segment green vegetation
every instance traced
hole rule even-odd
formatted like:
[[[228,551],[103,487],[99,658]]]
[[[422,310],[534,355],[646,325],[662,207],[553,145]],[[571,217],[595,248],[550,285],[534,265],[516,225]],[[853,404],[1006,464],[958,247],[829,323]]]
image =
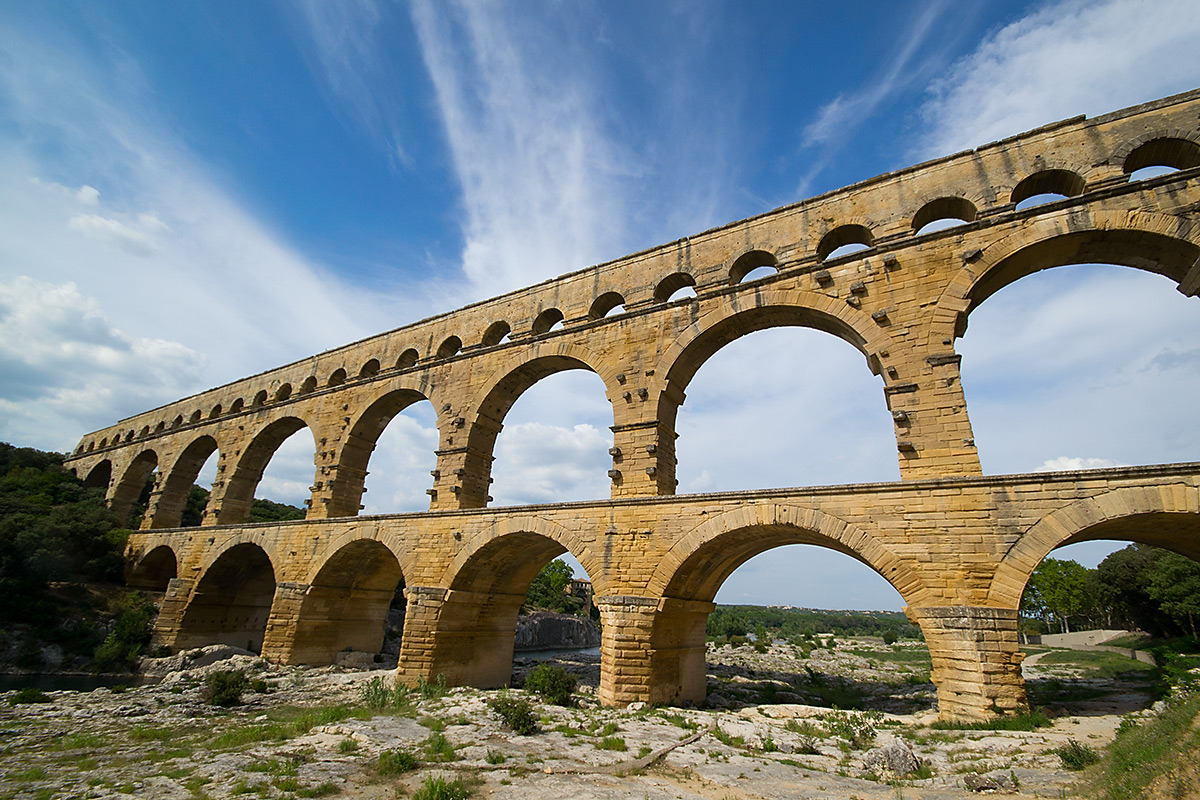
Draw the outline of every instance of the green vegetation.
[[[23,688],[14,693],[8,700],[10,706],[26,703],[47,703],[51,700],[49,696],[39,689],[33,688]]]
[[[472,794],[470,789],[460,778],[449,782],[443,776],[427,776],[413,796],[413,800],[465,800]]]
[[[242,694],[249,689],[249,683],[243,670],[225,670],[209,673],[204,679],[203,696],[205,701],[213,705],[224,707],[229,707],[240,704]]]
[[[584,600],[568,594],[567,590],[574,576],[572,568],[562,559],[555,559],[545,566],[534,579],[527,592],[523,607],[528,610],[544,610],[583,616],[586,612]]]
[[[1175,776],[1175,781],[1168,781],[1184,790],[1174,796],[1189,796],[1188,778],[1178,772],[1194,762],[1200,753],[1200,732],[1194,724],[1200,712],[1200,693],[1177,697],[1168,703],[1164,713],[1141,724],[1124,722],[1091,778],[1091,788],[1096,796],[1105,800],[1138,800],[1155,780],[1163,776]]]
[[[717,607],[708,617],[707,634],[710,638],[724,640],[737,636],[745,637],[752,632],[766,634],[758,639],[782,638],[797,644],[818,634],[835,634],[839,636],[882,636],[889,631],[897,639],[921,639],[920,629],[899,612],[874,611],[852,612],[829,611],[752,606],[722,606]]]
[[[151,639],[151,625],[155,612],[153,605],[139,593],[133,592],[121,603],[111,630],[95,651],[93,668],[97,671],[136,671],[139,657]]]
[[[1053,650],[1041,657],[1038,662],[1039,667],[1054,666],[1068,666],[1079,670],[1083,679],[1111,679],[1129,676],[1147,676],[1154,671],[1154,667],[1118,653],[1105,651]]]
[[[569,705],[571,701],[571,696],[576,687],[576,679],[561,667],[542,663],[533,668],[527,676],[525,682],[525,689],[540,695],[547,701],[556,705],[565,706]]]
[[[396,775],[415,770],[419,764],[417,759],[410,751],[397,749],[387,749],[380,752],[376,766],[377,771],[382,775]]]
[[[528,735],[534,733],[537,729],[537,720],[532,707],[528,700],[516,696],[503,689],[497,696],[488,701],[489,708],[499,716],[509,728],[519,735]]]
[[[596,748],[602,750],[625,752],[627,749],[626,741],[621,737],[615,736],[606,736],[594,745]]]
[[[1079,771],[1099,761],[1101,756],[1095,749],[1074,739],[1070,739],[1067,744],[1054,749],[1054,753],[1059,756],[1064,767],[1070,770]]]
[[[1016,714],[997,717],[986,721],[978,722],[961,722],[949,720],[939,720],[930,724],[930,728],[945,730],[958,730],[1031,731],[1039,727],[1046,727],[1051,725],[1051,720],[1044,712],[1037,710],[1026,710]]]
[[[448,762],[459,758],[452,743],[440,732],[433,732],[428,736],[423,744],[426,756],[431,762]]]

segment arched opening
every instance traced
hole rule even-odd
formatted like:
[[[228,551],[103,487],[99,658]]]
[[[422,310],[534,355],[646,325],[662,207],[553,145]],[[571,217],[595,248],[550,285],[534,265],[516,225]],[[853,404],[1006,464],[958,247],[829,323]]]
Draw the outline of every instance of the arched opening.
[[[244,402],[242,398],[238,398],[233,401],[230,407],[230,413],[237,413],[242,411],[244,407]]]
[[[618,292],[607,292],[596,298],[589,310],[589,319],[596,320],[609,316],[617,314],[624,313],[624,298]]]
[[[605,394],[605,386],[599,376],[587,369],[576,368],[548,376],[527,387],[503,415],[503,430],[495,440],[491,493],[495,499],[493,505],[519,505],[605,498],[610,494],[611,481],[606,474],[612,464],[608,451],[612,446],[613,409]]]
[[[449,358],[459,353],[462,348],[462,343],[458,336],[450,336],[441,343],[436,352],[436,357],[440,359]]]
[[[915,587],[915,575],[868,539],[865,552],[858,552],[839,538],[781,520],[775,523],[736,528],[681,544],[687,550],[668,578],[652,628],[651,703],[709,704],[726,707],[775,701],[905,712],[931,708],[934,701],[934,687],[927,682],[928,654],[917,642],[920,634],[899,612],[906,602],[899,589]],[[838,647],[854,649],[874,648],[887,630],[911,643],[913,669],[901,672],[896,664],[877,669],[864,666],[850,679],[826,672],[820,651]],[[770,653],[772,667],[756,669],[746,681],[745,661],[751,652]],[[744,676],[735,687],[728,682],[734,674]],[[855,609],[873,614],[852,616]]]
[[[730,283],[735,284],[755,280],[778,272],[776,259],[774,255],[768,252],[760,250],[751,250],[735,260],[730,269]]]
[[[182,415],[177,415],[172,423],[172,428],[177,428],[182,426],[184,422],[184,419]],[[119,435],[114,442],[114,444],[119,442]]]
[[[273,402],[282,402],[288,400],[292,394],[292,387],[290,383],[283,383],[276,391],[273,397]]]
[[[145,450],[137,456],[126,469],[112,493],[110,500],[110,507],[120,520],[129,522],[135,508],[143,510],[148,499],[151,479],[158,467],[158,456],[154,450]],[[132,524],[136,525],[141,520],[133,520]]]
[[[154,548],[129,569],[126,578],[127,586],[157,593],[165,593],[171,579],[177,578],[177,561],[174,551],[165,544]]]
[[[915,234],[920,235],[937,231],[974,221],[977,217],[977,210],[974,204],[965,198],[951,196],[934,199],[928,202],[915,214],[911,224]]]
[[[363,379],[373,377],[379,373],[380,369],[380,363],[378,359],[372,358],[363,364],[359,371],[358,376],[359,379]]]
[[[661,303],[674,302],[686,298],[696,296],[695,286],[696,282],[692,275],[682,272],[678,272],[667,276],[657,286],[654,293],[654,301]]]
[[[398,358],[396,364],[396,368],[401,370],[411,368],[416,365],[419,359],[419,354],[414,348],[407,348]]]
[[[217,442],[212,436],[203,435],[191,442],[171,467],[162,482],[161,490],[151,521],[151,528],[171,528],[184,526],[184,511],[190,511],[187,522],[193,525],[199,525],[207,499],[207,492],[195,486],[202,468],[217,452]]]
[[[326,383],[326,387],[334,387],[344,384],[347,378],[347,374],[345,368],[336,368],[330,375]]]
[[[310,486],[314,483],[315,439],[303,420],[295,417],[285,417],[270,424],[260,432],[246,448],[228,480],[217,522],[223,525],[242,523],[264,518],[273,519],[303,516],[299,510],[310,497]],[[265,505],[257,501],[259,497],[266,501]],[[256,505],[260,507],[260,514],[254,511]],[[292,508],[277,508],[278,504]]]
[[[450,595],[440,610],[432,669],[435,674],[445,674],[450,684],[463,684],[484,688],[510,685],[514,675],[514,655],[519,615],[531,586],[547,564],[567,551],[563,545],[546,535],[529,532],[516,532],[497,537],[477,549],[457,570],[452,580]],[[586,629],[594,624],[585,617],[578,624]],[[563,585],[561,591],[569,591],[571,587]]]
[[[255,396],[253,400],[252,406],[256,408],[265,405],[268,397],[268,392],[265,390],[260,390]]]
[[[88,473],[83,482],[84,488],[92,488],[107,491],[112,479],[112,464],[110,460],[106,459],[96,464]]]
[[[481,344],[485,346],[493,346],[501,343],[507,340],[511,332],[511,326],[505,321],[502,320],[494,322],[487,328],[482,337]]]
[[[368,657],[371,662],[394,666],[399,655],[405,607],[403,596],[404,580],[396,557],[386,546],[376,540],[359,540],[345,545],[327,559],[307,590],[297,619],[292,648],[287,661],[291,664],[321,665],[334,663],[339,653],[354,652]]]
[[[431,484],[430,471],[435,468],[438,439],[435,410],[428,400],[416,390],[402,389],[388,393],[374,402],[354,423],[343,448],[339,464],[339,479],[330,502],[329,516],[354,516],[361,510],[369,514],[425,510],[430,504],[425,491]]]
[[[308,376],[302,384],[298,394],[302,395],[306,395],[315,391],[317,387],[317,378],[314,376]]]
[[[219,403],[213,406],[209,413],[208,417],[210,420],[218,418],[221,414],[223,410],[222,405]]]
[[[1170,137],[1162,137],[1145,142],[1134,149],[1123,161],[1123,171],[1133,180],[1142,180],[1176,171],[1200,166],[1200,144],[1186,139]]]
[[[858,224],[846,224],[838,227],[828,232],[820,241],[817,248],[818,258],[823,261],[842,257],[871,248],[874,244],[873,235],[868,227]]]
[[[1018,210],[1076,196],[1083,193],[1085,185],[1084,179],[1076,173],[1068,170],[1055,169],[1041,171],[1025,178],[1014,188],[1010,200]]]
[[[1200,434],[1181,421],[1191,416],[1191,399],[1200,389],[1195,342],[1200,339],[1200,313],[1195,300],[1175,291],[1172,283],[1180,279],[1200,253],[1194,245],[1156,235],[1108,230],[1100,234],[1062,236],[1020,251],[985,274],[970,293],[970,331],[955,347],[962,356],[961,379],[984,472],[997,474],[1190,461],[1200,457]],[[960,336],[967,331],[966,318],[960,320]],[[1073,263],[1072,269],[1046,269]],[[1114,264],[1141,267],[1135,271]]]
[[[226,644],[260,654],[275,592],[275,572],[269,557],[258,544],[241,543],[222,553],[200,578],[190,597],[174,644],[177,649],[187,649],[212,644]]]
[[[532,329],[535,334],[543,334],[556,329],[561,328],[564,318],[563,312],[556,308],[549,308],[540,312],[533,322]]]

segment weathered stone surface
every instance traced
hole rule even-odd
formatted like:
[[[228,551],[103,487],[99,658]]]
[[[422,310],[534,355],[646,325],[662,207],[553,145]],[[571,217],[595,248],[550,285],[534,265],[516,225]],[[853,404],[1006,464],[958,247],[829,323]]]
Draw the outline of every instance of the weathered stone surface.
[[[896,740],[882,747],[869,750],[863,758],[863,767],[865,771],[882,775],[898,777],[902,778],[916,771],[920,766],[920,762],[909,745],[902,740]]]
[[[389,604],[402,580],[407,603],[397,674],[407,682],[443,674],[451,683],[490,687],[509,681],[516,616],[528,581],[541,565],[568,549],[590,573],[602,622],[600,699],[607,704],[703,702],[704,622],[721,581],[754,554],[789,543],[819,544],[854,555],[892,583],[927,636],[943,717],[980,717],[1017,710],[1025,701],[1013,615],[1030,572],[1058,544],[1099,538],[1136,540],[1200,557],[1200,464],[982,478],[955,347],[972,311],[998,290],[1040,269],[1102,261],[1156,272],[1193,297],[1200,286],[1200,94],[1199,90],[1091,119],[1077,118],[888,175],[413,324],[154,409],[83,437],[66,465],[126,514],[151,476],[156,475],[142,530],[128,541],[130,583],[164,593],[156,641],[180,649],[221,642],[288,663],[329,664],[340,651],[380,652]],[[696,371],[727,342],[760,329],[791,325],[817,328],[847,340],[879,379],[880,403],[892,415],[901,483],[676,497],[675,416]],[[582,367],[599,375],[613,410],[611,497],[597,502],[487,509],[495,439],[508,411],[525,390],[549,374]],[[357,518],[372,450],[394,414],[423,399],[436,409],[439,439],[429,513]],[[305,426],[316,444],[307,520],[288,524],[245,525],[256,486],[279,444]],[[217,475],[202,529],[177,529],[187,494],[205,460],[218,453]],[[1151,161],[1180,171],[1144,180],[1129,177]],[[1022,201],[1047,192],[1063,195],[1055,202],[1018,210]],[[950,230],[921,230],[941,218],[966,222]],[[777,273],[743,284],[742,278],[763,265]],[[836,248],[852,242],[868,249],[834,258]],[[695,298],[671,298],[690,285]]]
[[[1013,774],[1011,771],[1000,771],[984,774],[977,774],[969,773],[964,776],[964,783],[967,788],[975,792],[994,791],[1012,792],[1018,788]]]
[[[516,652],[540,650],[590,648],[600,646],[600,630],[593,621],[577,616],[544,611],[518,616],[514,646]]]

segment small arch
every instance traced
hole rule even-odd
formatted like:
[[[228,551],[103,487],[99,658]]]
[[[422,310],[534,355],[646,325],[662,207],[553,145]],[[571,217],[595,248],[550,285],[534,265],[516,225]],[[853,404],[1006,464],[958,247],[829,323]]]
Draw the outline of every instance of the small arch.
[[[589,311],[589,318],[593,320],[598,320],[615,313],[622,313],[624,310],[624,305],[625,301],[622,295],[616,292],[607,292],[597,297],[593,303]]]
[[[99,447],[103,449],[107,445],[108,441],[107,437],[105,437],[100,440]]]
[[[1123,169],[1132,181],[1152,176],[1142,172],[1157,168],[1164,168],[1168,171],[1188,169],[1200,166],[1200,144],[1186,139],[1173,137],[1159,137],[1141,144],[1128,154],[1123,163]]]
[[[481,344],[485,346],[492,346],[502,343],[511,334],[511,327],[507,322],[500,320],[492,323],[485,331],[481,340]]]
[[[308,376],[302,384],[298,394],[302,395],[306,395],[315,391],[317,387],[317,380],[315,376]]]
[[[927,203],[913,216],[912,229],[917,234],[928,233],[976,220],[978,213],[976,206],[966,198],[954,196],[935,198]]]
[[[436,358],[443,359],[449,358],[459,353],[462,348],[462,343],[460,338],[452,335],[445,339],[436,351]]]
[[[774,255],[766,251],[760,250],[751,250],[736,259],[729,270],[730,284],[736,284],[763,277],[772,272],[778,272],[776,259]]]
[[[238,398],[230,405],[230,413],[238,413],[244,409],[244,401],[242,398]]]
[[[154,429],[154,433],[161,433],[166,429],[166,425],[165,421],[161,421],[157,423]]]
[[[331,373],[326,384],[327,387],[334,387],[344,384],[347,378],[347,374],[345,368],[338,368]]]
[[[824,235],[818,244],[817,251],[818,258],[823,261],[867,249],[873,246],[873,236],[870,229],[860,224],[846,224],[833,229]]]
[[[276,391],[273,397],[273,402],[280,402],[288,400],[292,393],[292,387],[290,383],[283,383]]]
[[[408,348],[399,356],[396,362],[396,368],[401,370],[411,368],[416,365],[419,359],[419,353],[414,348]]]
[[[129,587],[163,593],[167,590],[170,580],[177,577],[177,558],[172,548],[166,545],[159,545],[143,556],[134,564],[129,567],[126,577],[126,583]]]
[[[1052,169],[1038,172],[1026,177],[1013,190],[1010,200],[1018,210],[1082,194],[1085,186],[1084,178],[1071,170]]]
[[[379,373],[381,364],[378,359],[372,358],[362,365],[358,374],[358,378],[361,379],[373,377]]]
[[[182,415],[177,415],[172,422],[172,427],[175,428],[181,427],[184,423],[184,419]]]
[[[243,542],[224,551],[201,576],[193,591],[181,620],[175,646],[184,649],[211,644],[226,644],[247,649],[253,652],[261,652],[275,591],[275,572],[269,557],[259,544]]]
[[[194,424],[200,422],[202,418],[202,412],[200,409],[196,409],[189,417],[189,423]],[[131,439],[133,435],[132,430],[129,435],[129,439]]]
[[[532,329],[535,334],[544,334],[554,329],[565,319],[563,314],[558,308],[550,308],[542,311],[535,319],[533,323]]]
[[[255,396],[253,402],[253,407],[260,407],[266,404],[268,394],[266,390],[260,390]]]
[[[144,438],[149,436],[151,431],[149,425],[145,425],[139,433],[139,438]]]
[[[133,430],[129,430],[125,435],[123,441],[127,443],[132,441],[135,437],[135,433]]]
[[[688,296],[692,297],[696,296],[695,288],[696,280],[691,274],[684,272],[676,272],[663,279],[656,287],[653,295],[655,302],[664,303],[671,302]]]
[[[212,407],[208,416],[209,420],[218,418],[221,414],[223,410],[222,404],[218,403]]]
[[[89,442],[86,449],[88,453],[89,452],[93,451],[95,448],[95,443],[93,442]]]

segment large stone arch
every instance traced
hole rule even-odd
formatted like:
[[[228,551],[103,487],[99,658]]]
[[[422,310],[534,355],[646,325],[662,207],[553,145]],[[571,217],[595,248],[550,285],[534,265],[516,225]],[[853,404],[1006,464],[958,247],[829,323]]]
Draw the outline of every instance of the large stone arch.
[[[109,500],[110,507],[120,520],[127,522],[150,477],[159,466],[159,454],[155,449],[147,448],[142,450],[130,460],[118,479],[111,486]]]
[[[340,650],[351,650],[369,653],[379,652],[384,640],[388,611],[398,586],[403,584],[404,578],[398,558],[389,546],[374,538],[354,538],[326,551],[328,555],[317,564],[306,582],[307,586],[293,630],[286,662],[292,664],[330,664]]]
[[[1031,220],[1018,231],[985,248],[972,260],[967,261],[946,286],[933,309],[926,340],[932,351],[945,350],[942,342],[960,337],[966,332],[968,314],[998,290],[1038,271],[1061,266],[1092,263],[1107,263],[1136,268],[1162,275],[1182,283],[1200,258],[1200,228],[1185,218],[1150,212],[1093,211],[1085,217],[1070,209],[1043,215]]]
[[[175,647],[183,649],[217,643],[228,644],[261,653],[274,599],[278,570],[267,550],[249,535],[235,538],[207,559],[189,596],[173,641]]]
[[[395,388],[389,387],[370,398],[357,418],[352,418],[350,429],[343,438],[337,458],[336,477],[330,490],[328,506],[323,515],[329,517],[356,516],[360,508],[370,458],[382,433],[395,417],[407,408],[417,403],[431,400],[426,394],[416,389],[403,387]]]
[[[178,577],[178,561],[176,553],[170,545],[162,544],[151,549],[135,561],[127,561],[126,572],[126,584],[130,587],[165,593],[171,580]]]
[[[282,443],[292,435],[303,428],[307,428],[314,437],[314,453],[316,431],[309,421],[298,415],[291,414],[271,420],[246,439],[247,443],[225,482],[219,498],[214,497],[210,500],[209,515],[216,514],[218,523],[222,525],[238,524],[247,521],[256,489],[269,463]]]
[[[113,470],[113,465],[110,459],[104,458],[92,465],[87,471],[86,476],[82,479],[82,483],[85,488],[97,488],[102,490],[107,493],[112,482]]]
[[[449,423],[449,430],[442,432],[442,450],[449,449],[459,438],[453,432],[460,418],[467,427],[465,441],[461,443],[462,483],[457,485],[459,492],[457,507],[465,508],[485,507],[496,438],[502,429],[505,416],[520,397],[535,384],[551,375],[570,370],[586,370],[597,374],[604,383],[607,398],[612,402],[618,384],[614,370],[586,349],[567,343],[548,343],[529,352],[517,352],[499,367]]]
[[[428,674],[444,675],[451,684],[463,684],[486,688],[506,685],[510,680],[517,615],[530,583],[544,565],[569,550],[589,572],[590,576],[604,586],[601,564],[577,536],[558,525],[533,517],[518,517],[481,531],[468,540],[447,568],[441,585],[446,587],[433,624],[436,630]]]
[[[649,582],[649,596],[660,598],[650,630],[650,701],[658,703],[704,703],[706,693],[705,628],[717,590],[737,567],[764,551],[790,544],[811,544],[831,548],[859,560],[887,580],[910,606],[923,600],[924,587],[915,565],[901,558],[863,530],[827,513],[799,506],[771,503],[751,505],[718,515],[681,537],[662,559]]]
[[[191,489],[205,463],[212,454],[218,450],[218,441],[211,435],[206,433],[198,436],[187,445],[170,466],[163,469],[164,476],[159,485],[157,498],[153,501],[146,527],[153,528],[171,528],[180,526],[184,509]]]
[[[1167,486],[1118,488],[1095,497],[1078,500],[1042,518],[1020,537],[1002,557],[987,596],[988,606],[1017,609],[1026,584],[1035,568],[1057,547],[1083,541],[1102,539],[1128,540],[1172,550],[1200,562],[1200,488],[1182,483]]]

